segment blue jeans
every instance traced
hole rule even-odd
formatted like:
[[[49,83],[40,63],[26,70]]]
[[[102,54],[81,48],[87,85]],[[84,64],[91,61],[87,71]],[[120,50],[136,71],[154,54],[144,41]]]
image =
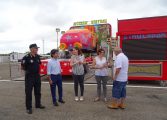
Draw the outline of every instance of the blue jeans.
[[[112,96],[114,98],[120,99],[121,98],[126,98],[126,88],[127,82],[114,81],[113,83]]]
[[[52,97],[53,103],[55,103],[57,99],[56,98],[56,84],[58,87],[59,101],[62,101],[63,94],[62,83],[62,76],[60,75],[51,75],[52,85],[50,85]]]

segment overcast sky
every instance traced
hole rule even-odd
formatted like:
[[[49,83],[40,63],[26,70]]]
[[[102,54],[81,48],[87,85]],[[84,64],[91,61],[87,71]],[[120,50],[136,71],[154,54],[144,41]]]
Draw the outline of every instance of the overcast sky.
[[[42,38],[45,42],[45,53],[49,52],[52,48],[56,48],[57,35],[55,29],[59,28],[63,31],[69,30],[69,27],[73,25],[73,22],[80,21],[87,21],[99,19],[107,19],[112,26],[112,34],[114,37],[117,30],[117,19],[125,19],[145,17],[156,16],[160,16],[167,15],[167,0],[0,0],[0,53],[9,53],[13,51],[20,52],[25,52],[29,50],[28,48],[29,44],[33,43],[37,43],[40,47],[39,53],[43,53],[42,44]],[[59,33],[59,38],[61,35]]]

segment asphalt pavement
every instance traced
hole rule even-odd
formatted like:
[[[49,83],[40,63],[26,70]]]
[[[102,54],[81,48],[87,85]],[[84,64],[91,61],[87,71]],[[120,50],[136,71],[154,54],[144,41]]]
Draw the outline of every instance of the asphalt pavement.
[[[42,83],[42,104],[46,106],[46,109],[42,110],[36,109],[34,107],[34,96],[33,99],[33,114],[29,116],[26,112],[25,107],[24,81],[15,82],[17,81],[1,81],[0,84],[0,120],[167,120],[167,87],[132,87],[128,86],[127,91],[127,108],[124,110],[119,109],[117,110],[112,110],[107,108],[106,103],[102,101],[98,102],[92,102],[96,94],[96,84],[85,84],[85,101],[81,102],[75,102],[74,98],[73,83],[63,83],[64,96],[65,104],[60,104],[59,108],[52,105],[49,84],[46,82]],[[112,86],[108,86],[108,101],[111,97]]]

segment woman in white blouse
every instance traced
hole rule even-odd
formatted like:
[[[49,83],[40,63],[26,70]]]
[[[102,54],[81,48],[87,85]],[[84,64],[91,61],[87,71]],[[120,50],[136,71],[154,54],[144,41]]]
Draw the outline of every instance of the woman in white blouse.
[[[98,52],[98,56],[95,57],[93,61],[93,67],[95,70],[95,78],[97,82],[97,96],[94,101],[97,102],[95,101],[100,101],[101,95],[101,82],[103,86],[103,95],[105,103],[107,100],[106,95],[107,97],[107,85],[106,87],[107,83],[108,72],[107,68],[108,66],[107,61],[105,55],[104,57],[105,51],[103,49],[99,49]]]

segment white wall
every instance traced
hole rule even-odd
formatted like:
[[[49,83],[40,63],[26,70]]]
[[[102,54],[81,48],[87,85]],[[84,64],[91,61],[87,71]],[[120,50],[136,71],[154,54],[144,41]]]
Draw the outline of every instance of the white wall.
[[[9,62],[9,56],[0,56],[0,63]]]

